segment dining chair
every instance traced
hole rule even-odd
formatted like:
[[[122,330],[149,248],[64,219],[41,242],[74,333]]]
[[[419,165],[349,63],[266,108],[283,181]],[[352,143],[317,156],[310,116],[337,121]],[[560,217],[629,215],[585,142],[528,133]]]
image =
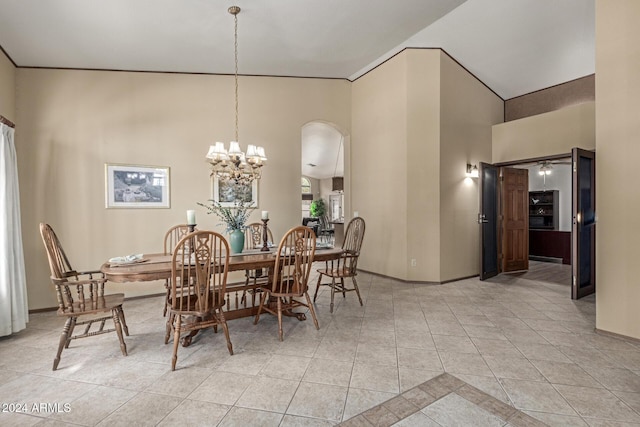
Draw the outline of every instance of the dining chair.
[[[343,252],[340,258],[334,261],[329,261],[325,263],[325,268],[316,270],[319,274],[317,285],[314,295],[314,303],[317,297],[320,286],[325,285],[331,287],[331,295],[330,312],[333,313],[334,303],[334,295],[336,291],[342,292],[343,298],[346,297],[346,292],[355,291],[358,297],[361,306],[363,305],[356,279],[357,273],[357,264],[362,244],[365,231],[365,222],[363,218],[359,217],[355,217],[348,224],[344,240],[342,246]],[[345,288],[345,278],[351,278],[353,284],[353,288]],[[323,276],[331,278],[331,283],[321,283]]]
[[[175,247],[180,240],[189,233],[189,226],[185,224],[180,224],[172,227],[167,231],[164,237],[164,247],[163,251],[164,255],[172,255]],[[170,293],[170,289],[169,278],[165,282],[165,287],[166,293],[163,312],[163,317],[165,317],[169,303]],[[194,228],[194,231],[197,231],[197,228]]]
[[[122,306],[124,299],[124,293],[105,295],[104,290],[106,280],[100,271],[77,271],[72,268],[59,240],[51,226],[40,222],[40,232],[47,254],[51,275],[51,281],[55,287],[58,304],[57,315],[67,318],[60,337],[57,353],[53,363],[53,371],[57,369],[63,349],[68,348],[72,340],[116,331],[119,339],[122,353],[126,357],[127,351],[122,330],[128,337],[129,333]],[[74,330],[77,325],[86,325],[82,333],[73,335]],[[113,320],[114,328],[105,329],[106,320]],[[91,330],[94,323],[100,324],[95,329]]]
[[[324,216],[319,217],[319,229],[317,232],[320,239],[327,243],[333,243],[334,239],[335,231],[332,224],[329,221],[327,215],[322,215]]]
[[[319,326],[313,305],[308,294],[308,282],[315,253],[316,237],[312,229],[303,225],[290,229],[281,240],[277,250],[271,287],[264,288],[254,323],[258,323],[262,309],[278,317],[279,340],[283,342],[282,311],[290,312],[294,308],[302,306],[308,308],[313,319],[315,327],[319,330]],[[276,307],[275,309],[269,304],[271,296],[275,299]],[[306,303],[295,298],[305,297]]]
[[[175,370],[178,347],[182,332],[190,332],[183,339],[183,346],[189,346],[193,337],[199,330],[212,327],[216,333],[218,326],[222,326],[225,336],[229,353],[233,356],[233,350],[228,328],[222,309],[225,303],[225,298],[227,275],[227,266],[229,258],[229,245],[223,236],[213,231],[196,231],[185,236],[177,243],[172,255],[172,264],[169,314],[166,325],[165,345],[168,343],[173,330],[173,353],[171,361],[172,370]]]
[[[266,270],[262,269],[255,269],[253,270],[245,270],[245,291],[242,296],[241,303],[246,302],[246,293],[249,292],[252,296],[252,302],[251,307],[255,306],[255,292],[259,285],[264,285],[268,283],[268,275]],[[262,248],[263,244],[263,234],[264,224],[260,223],[250,223],[245,230],[245,249],[252,250]],[[267,226],[267,238],[269,242],[273,242],[273,236],[271,231]],[[253,282],[253,288],[247,291],[250,282]]]

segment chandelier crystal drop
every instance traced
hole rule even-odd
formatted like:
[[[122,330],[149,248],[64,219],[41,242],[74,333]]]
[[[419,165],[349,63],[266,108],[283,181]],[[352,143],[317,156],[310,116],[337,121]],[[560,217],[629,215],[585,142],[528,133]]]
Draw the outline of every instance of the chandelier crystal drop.
[[[227,11],[234,16],[234,49],[235,71],[234,75],[235,87],[235,141],[230,141],[228,151],[223,142],[217,142],[209,148],[206,158],[211,167],[211,177],[216,176],[220,182],[226,182],[241,185],[246,185],[250,184],[255,180],[259,180],[261,176],[261,168],[266,163],[267,159],[264,148],[260,146],[248,145],[246,155],[240,148],[238,141],[239,128],[238,101],[238,15],[241,10],[239,6],[231,6]]]

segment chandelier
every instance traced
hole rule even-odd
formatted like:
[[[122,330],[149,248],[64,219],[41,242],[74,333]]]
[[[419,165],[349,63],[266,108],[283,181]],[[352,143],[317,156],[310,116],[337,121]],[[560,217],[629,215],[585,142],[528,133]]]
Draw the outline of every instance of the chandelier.
[[[259,146],[252,145],[248,145],[246,155],[240,148],[238,141],[238,116],[238,16],[241,10],[239,6],[231,6],[227,11],[234,16],[234,47],[235,71],[234,75],[235,83],[235,141],[230,141],[228,151],[223,142],[216,142],[215,145],[211,145],[205,159],[211,165],[211,176],[216,176],[219,181],[234,184],[247,185],[261,178],[261,167],[266,163],[267,159],[264,148]]]

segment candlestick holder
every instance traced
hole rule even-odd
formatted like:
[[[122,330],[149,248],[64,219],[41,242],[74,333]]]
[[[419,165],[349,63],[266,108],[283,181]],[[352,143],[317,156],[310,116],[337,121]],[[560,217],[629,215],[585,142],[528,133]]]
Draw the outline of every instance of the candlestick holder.
[[[189,233],[191,233],[195,231],[195,228],[197,224],[187,224],[188,229]]]
[[[269,220],[270,219],[262,219],[263,225],[263,231],[262,235],[263,239],[263,246],[260,251],[264,251],[266,252],[270,250],[268,246],[268,234],[267,229],[268,231],[267,224]]]

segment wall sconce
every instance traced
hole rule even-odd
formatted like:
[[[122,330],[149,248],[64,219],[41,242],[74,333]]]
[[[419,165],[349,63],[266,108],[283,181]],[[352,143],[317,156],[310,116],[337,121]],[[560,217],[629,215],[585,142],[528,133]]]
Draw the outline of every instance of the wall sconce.
[[[466,176],[472,178],[478,178],[479,176],[479,171],[476,165],[467,164],[466,167]]]

